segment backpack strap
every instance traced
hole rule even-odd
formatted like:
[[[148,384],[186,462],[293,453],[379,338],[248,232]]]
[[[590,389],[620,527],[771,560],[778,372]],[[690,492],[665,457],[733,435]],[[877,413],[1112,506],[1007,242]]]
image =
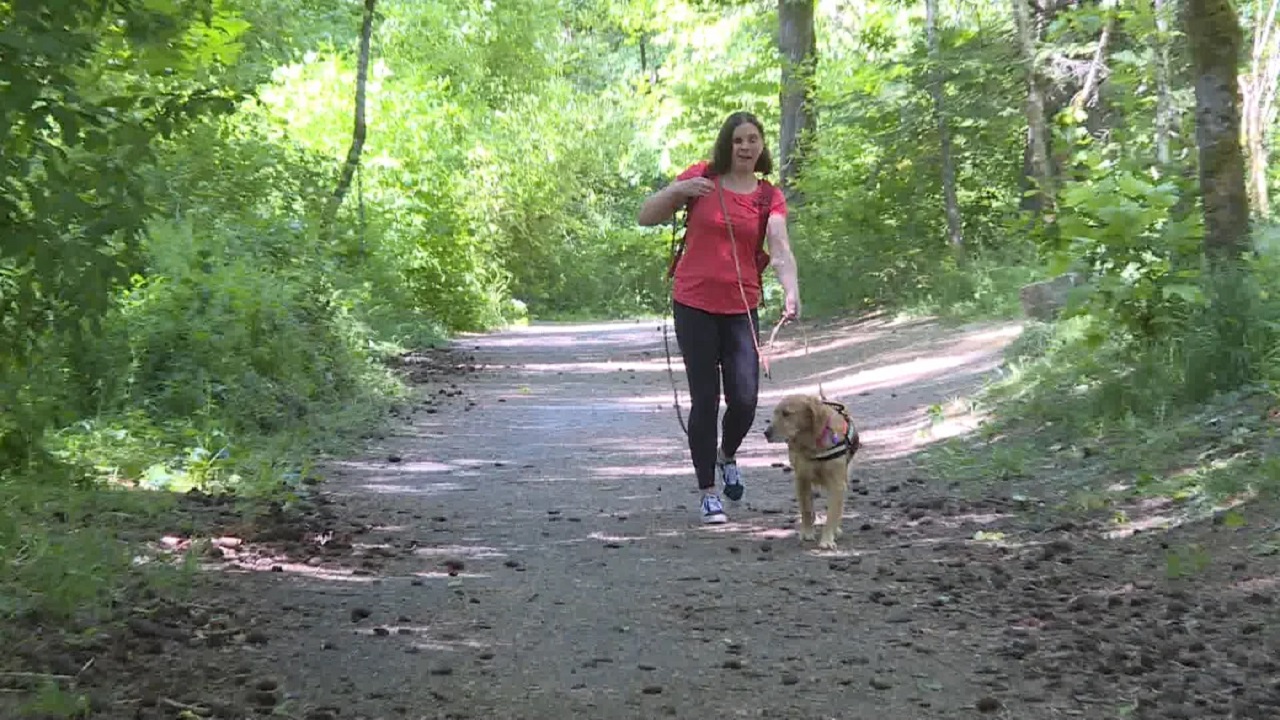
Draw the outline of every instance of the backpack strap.
[[[774,192],[774,186],[767,180],[761,178],[757,191],[755,202],[759,218],[759,244],[756,249],[755,258],[759,286],[763,289],[764,285],[763,278],[763,273],[770,263],[771,259],[767,251],[767,229]]]
[[[767,179],[760,179],[755,199],[756,209],[759,214],[760,240],[760,249],[764,250],[766,243],[767,228],[773,196],[773,186]]]
[[[685,238],[689,217],[694,205],[699,198],[691,198],[678,207],[672,218],[672,234],[670,252],[670,258],[667,276],[668,282],[674,278],[676,267],[684,252],[686,243]],[[699,173],[699,177],[711,179],[713,175],[710,163],[706,163]]]

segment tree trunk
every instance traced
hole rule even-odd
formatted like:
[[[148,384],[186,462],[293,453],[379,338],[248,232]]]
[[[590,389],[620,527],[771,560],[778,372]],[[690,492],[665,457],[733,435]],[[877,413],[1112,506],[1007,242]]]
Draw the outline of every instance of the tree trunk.
[[[1025,69],[1027,81],[1026,113],[1028,124],[1027,162],[1030,177],[1038,186],[1023,202],[1023,209],[1038,210],[1043,213],[1051,212],[1054,204],[1054,192],[1052,172],[1049,156],[1049,129],[1046,108],[1046,81],[1037,57],[1038,22],[1034,22],[1027,0],[1012,0],[1018,43]]]
[[[1247,184],[1251,207],[1253,211],[1264,217],[1269,215],[1269,198],[1267,173],[1269,157],[1265,136],[1267,134],[1256,107],[1251,110],[1246,96],[1246,111],[1243,118],[1244,122],[1248,159],[1248,179]]]
[[[360,163],[362,151],[366,136],[365,101],[371,38],[374,13],[377,0],[365,0],[360,40],[356,84],[353,137],[339,180],[334,192],[326,206],[322,227],[323,235],[331,238],[337,213],[350,188],[355,173]]]
[[[790,186],[803,169],[804,151],[816,129],[816,112],[813,106],[813,87],[816,65],[815,0],[779,0],[778,11],[779,28],[778,43],[782,56],[780,104],[781,108],[781,120],[779,150],[780,183],[790,202],[798,204],[799,199]]]
[[[949,128],[945,111],[943,70],[941,64],[941,53],[937,30],[937,10],[938,0],[926,0],[926,29],[930,60],[930,88],[934,103],[940,151],[940,158],[945,214],[947,222],[949,244],[959,253],[963,247],[962,226],[956,190],[955,172]]]
[[[1240,141],[1241,123],[1237,68],[1243,44],[1243,35],[1231,0],[1184,0],[1183,24],[1189,42],[1195,86],[1196,139],[1199,152],[1199,181],[1205,221],[1204,247],[1207,256],[1215,260],[1231,260],[1247,247],[1249,218],[1244,156]]]
[[[1280,55],[1277,51],[1276,15],[1280,0],[1258,0],[1255,4],[1255,24],[1249,73],[1239,81],[1243,100],[1242,120],[1249,159],[1249,176],[1248,183],[1251,204],[1255,212],[1264,217],[1270,214],[1267,172],[1269,161],[1269,141],[1270,129],[1275,117],[1275,101],[1277,74],[1280,70]]]
[[[1155,135],[1157,162],[1161,167],[1168,167],[1172,161],[1170,143],[1176,118],[1173,107],[1169,50],[1170,46],[1170,16],[1174,13],[1171,4],[1174,0],[1154,0],[1155,20],[1157,31],[1154,41],[1156,91],[1157,95]]]

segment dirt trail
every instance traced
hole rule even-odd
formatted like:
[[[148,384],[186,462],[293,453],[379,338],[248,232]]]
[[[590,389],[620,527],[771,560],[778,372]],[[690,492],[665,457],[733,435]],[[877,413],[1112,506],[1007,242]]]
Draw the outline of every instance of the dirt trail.
[[[1236,697],[1183,690],[1181,697],[1164,698],[1161,688],[1194,687],[1194,666],[1165,664],[1164,652],[1213,663],[1215,674],[1261,662],[1280,645],[1271,629],[1254,627],[1251,649],[1197,644],[1169,629],[1174,612],[1211,619],[1232,606],[1197,603],[1197,594],[1151,582],[1128,583],[1126,562],[1081,546],[1081,528],[1030,526],[999,498],[960,500],[914,472],[908,455],[929,437],[927,409],[975,390],[1018,328],[1002,324],[943,329],[933,324],[868,321],[810,329],[808,355],[794,336],[775,350],[755,429],[738,457],[748,483],[745,500],[728,506],[731,524],[707,529],[697,522],[695,485],[674,413],[658,323],[541,326],[461,340],[454,355],[410,359],[421,393],[401,429],[360,458],[332,464],[325,486],[334,520],[323,546],[292,546],[293,559],[234,553],[219,581],[266,637],[247,651],[240,680],[271,676],[279,711],[296,718],[713,718],[863,719],[1112,717],[1129,702],[1141,717],[1197,717],[1231,709]],[[856,460],[860,485],[848,507],[840,551],[822,554],[794,538],[795,505],[781,447],[765,445],[759,432],[772,401],[787,391],[813,388],[820,379],[828,396],[847,402],[863,432],[864,448]],[[1271,590],[1239,591],[1243,606],[1266,610]],[[971,541],[980,529],[1006,532],[1006,545]],[[1264,711],[1270,695],[1251,698]]]

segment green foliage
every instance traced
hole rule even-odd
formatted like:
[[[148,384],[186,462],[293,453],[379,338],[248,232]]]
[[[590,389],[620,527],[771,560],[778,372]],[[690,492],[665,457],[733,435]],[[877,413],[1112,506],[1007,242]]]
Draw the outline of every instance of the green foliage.
[[[1280,392],[1280,286],[1273,228],[1263,222],[1254,227],[1254,254],[1231,261],[1206,262],[1199,189],[1191,161],[1162,166],[1156,162],[1154,131],[1155,82],[1150,7],[1118,10],[1116,36],[1098,105],[1063,111],[1055,120],[1054,146],[1060,184],[1055,215],[1028,235],[1039,263],[1051,274],[1073,271],[1085,278],[1061,320],[1052,324],[1031,324],[1009,351],[1010,372],[981,395],[991,418],[978,444],[955,443],[933,458],[955,476],[976,480],[997,477],[1010,452],[1025,454],[1056,479],[1054,488],[1036,488],[1087,511],[1115,508],[1125,500],[1157,495],[1171,499],[1186,512],[1205,512],[1209,503],[1240,492],[1277,492],[1276,471],[1267,458],[1279,437],[1268,418]],[[1059,50],[1073,37],[1097,33],[1103,19],[1098,8],[1086,7],[1062,15],[1049,30]],[[1190,86],[1176,83],[1169,96],[1174,114],[1182,118],[1168,139],[1175,159],[1192,144],[1187,110],[1192,98]],[[1170,553],[1170,574],[1181,575],[1196,565],[1185,556]],[[1178,82],[1186,58],[1175,51],[1173,77]]]
[[[39,429],[57,414],[42,385],[50,377],[49,363],[64,354],[83,354],[83,340],[109,308],[111,287],[137,269],[137,246],[149,209],[139,169],[151,159],[150,143],[196,116],[229,112],[238,90],[216,84],[217,68],[236,59],[238,26],[209,3],[56,2],[37,12],[24,4],[0,14],[7,46],[0,81],[7,91],[0,113],[0,211],[7,240],[0,247],[0,383],[0,408],[20,408],[16,422],[0,424],[0,464],[28,461]]]
[[[138,528],[155,522],[168,505],[153,499],[144,500],[126,492],[69,488],[56,477],[47,475],[0,481],[0,571],[0,616],[7,620],[22,619],[48,621],[74,619],[86,623],[102,618],[119,598],[132,574],[133,552],[124,539],[135,535]]]
[[[778,53],[773,43],[773,16],[738,8],[674,19],[669,32],[657,38],[667,54],[669,66],[668,76],[651,102],[657,116],[649,125],[672,163],[681,169],[695,159],[708,157],[721,124],[731,112],[744,109],[754,113],[765,126],[768,135],[776,135],[779,122],[777,95],[780,76]],[[769,145],[776,155],[775,142]]]
[[[343,330],[323,305],[327,298],[309,296],[304,282],[285,272],[265,272],[252,255],[226,254],[221,238],[207,238],[193,232],[190,223],[154,225],[147,241],[154,268],[146,279],[140,278],[122,300],[119,314],[109,317],[105,335],[113,340],[128,339],[127,354],[102,356],[117,366],[132,364],[128,388],[160,417],[193,417],[211,402],[222,409],[233,430],[270,434],[305,416],[308,404],[339,399],[339,389],[354,381],[361,359],[341,336]]]
[[[71,720],[92,717],[93,709],[89,696],[64,689],[55,679],[49,678],[41,681],[34,698],[25,704],[21,711],[25,717],[48,719]]]
[[[1199,284],[1201,273],[1202,215],[1174,212],[1190,188],[1172,179],[1157,183],[1143,177],[1141,169],[1117,154],[1116,145],[1099,149],[1082,149],[1075,157],[1085,178],[1065,188],[1061,194],[1057,227],[1059,247],[1050,251],[1055,261],[1054,273],[1079,268],[1089,277],[1090,290],[1087,301],[1077,309],[1105,321],[1098,329],[1105,333],[1117,330],[1145,341],[1165,336],[1206,301]]]
[[[1166,576],[1171,579],[1180,578],[1197,574],[1207,570],[1212,560],[1208,552],[1200,544],[1192,544],[1184,547],[1172,548],[1166,553]]]
[[[649,34],[648,22],[611,4],[601,17],[576,4],[562,27],[554,1],[517,4],[388,7],[375,64],[363,190],[376,240],[366,238],[365,250],[384,253],[413,301],[451,329],[478,329],[511,320],[524,305],[534,317],[655,312],[664,306],[665,237],[636,227],[635,212],[644,195],[682,166],[706,155],[723,116],[745,103],[770,116],[772,57],[763,20],[743,11],[731,13],[714,28],[731,34],[736,46],[727,48],[703,34]],[[344,154],[353,72],[345,56],[316,54],[277,73],[277,84],[261,93],[281,132],[312,150],[335,159]],[[670,77],[649,88],[631,47],[608,47],[607,38],[632,37],[644,34],[651,63],[662,58]],[[710,22],[710,14],[671,14],[670,21],[677,30],[692,30]],[[608,61],[586,67],[585,47],[599,49]],[[573,46],[551,40],[566,31],[577,33]],[[552,66],[572,68],[568,77],[556,75]],[[480,21],[513,33],[491,33]]]
[[[631,140],[632,126],[608,110],[626,100],[611,96],[590,100],[575,98],[571,87],[548,86],[549,94],[495,120],[489,131],[491,152],[473,159],[471,176],[495,181],[477,218],[486,218],[511,279],[511,294],[529,305],[537,315],[557,315],[585,308],[598,312],[621,315],[660,308],[664,290],[661,273],[667,245],[634,224],[644,161],[652,161],[652,153],[634,150],[619,153]],[[559,109],[572,102],[581,114],[566,115]],[[531,162],[529,148],[537,148],[538,162]]]
[[[429,342],[435,336],[427,325],[413,332],[402,329],[413,317],[391,306],[406,294],[377,291],[376,284],[388,274],[375,255],[366,265],[349,256],[349,248],[321,246],[314,232],[324,176],[308,170],[308,156],[233,132],[229,124],[198,127],[162,152],[155,179],[174,219],[153,219],[141,249],[146,268],[120,296],[87,354],[71,363],[80,396],[93,402],[81,408],[94,419],[56,437],[54,445],[73,458],[94,458],[111,473],[152,486],[207,489],[275,486],[283,472],[294,472],[315,442],[357,431],[398,392],[385,371],[375,366],[389,337]]]
[[[1149,111],[1154,103],[1151,62],[1140,49],[1118,51],[1106,89],[1107,112],[1143,120],[1117,125],[1114,132],[1099,134],[1087,112],[1068,109],[1057,119],[1057,139],[1068,179],[1058,195],[1058,215],[1051,227],[1035,236],[1050,273],[1077,271],[1087,279],[1052,340],[1039,342],[1044,351],[1013,384],[1001,413],[1024,422],[1031,418],[1078,430],[1108,428],[1120,423],[1167,417],[1224,393],[1266,381],[1275,372],[1276,346],[1274,259],[1265,255],[1210,267],[1203,257],[1203,220],[1197,204],[1199,190],[1184,169],[1157,167]],[[1146,33],[1152,21],[1148,12],[1120,14],[1123,26]],[[1062,23],[1098,21],[1089,11],[1067,16]],[[1174,104],[1183,108],[1190,102],[1186,92],[1173,93]]]
[[[1011,372],[982,392],[980,401],[990,415],[981,442],[960,440],[932,454],[933,465],[953,479],[983,483],[1009,477],[1006,460],[1013,452],[1056,478],[1053,487],[1036,486],[1034,492],[1061,496],[1081,511],[1099,510],[1128,499],[1155,496],[1170,498],[1189,513],[1210,511],[1214,503],[1241,493],[1280,493],[1280,476],[1273,461],[1280,435],[1270,417],[1280,395],[1280,330],[1274,320],[1279,312],[1276,258],[1264,253],[1251,266],[1204,274],[1193,287],[1205,300],[1164,325],[1160,337],[1142,337],[1118,328],[1114,317],[1103,312],[1080,313],[1054,324],[1032,324],[1008,351]],[[1027,477],[1027,484],[1040,483],[1040,477]]]
[[[994,33],[982,33],[961,16],[953,17],[942,37],[960,208],[967,246],[963,266],[947,243],[936,135],[923,33],[909,21],[923,11],[885,5],[874,9],[849,29],[852,38],[827,50],[834,58],[819,67],[818,96],[822,127],[798,187],[807,199],[794,231],[807,307],[826,312],[869,304],[909,305],[928,311],[1008,312],[1018,286],[1038,276],[1033,249],[1015,235],[1023,121],[1006,100],[1020,95],[1018,79],[1006,69],[1014,62],[1012,46]]]
[[[335,173],[322,159],[269,132],[260,109],[238,103],[281,55],[289,27],[266,27],[269,18],[340,16],[339,3],[303,2],[300,15],[282,13],[288,3],[118,3],[55,3],[38,12],[1,5],[6,103],[0,110],[0,212],[8,239],[0,247],[0,554],[0,615],[63,619],[110,607],[131,575],[137,524],[144,514],[117,487],[224,489],[248,497],[294,495],[316,455],[369,432],[400,389],[377,361],[402,341],[424,343],[440,339],[443,326],[413,303],[399,270],[380,244],[367,253],[351,238],[376,237],[378,227],[352,224],[341,244],[320,244],[312,228]]]

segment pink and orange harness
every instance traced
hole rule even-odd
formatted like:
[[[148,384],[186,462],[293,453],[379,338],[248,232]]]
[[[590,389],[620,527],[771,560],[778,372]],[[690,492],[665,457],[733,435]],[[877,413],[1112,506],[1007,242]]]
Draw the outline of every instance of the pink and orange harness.
[[[858,433],[849,415],[846,407],[841,403],[822,399],[824,404],[836,410],[836,414],[829,416],[828,420],[819,431],[816,444],[818,451],[811,460],[818,461],[832,460],[844,456],[852,457],[860,447],[860,441]],[[842,427],[836,428],[833,421],[837,414],[840,419],[839,423]]]

